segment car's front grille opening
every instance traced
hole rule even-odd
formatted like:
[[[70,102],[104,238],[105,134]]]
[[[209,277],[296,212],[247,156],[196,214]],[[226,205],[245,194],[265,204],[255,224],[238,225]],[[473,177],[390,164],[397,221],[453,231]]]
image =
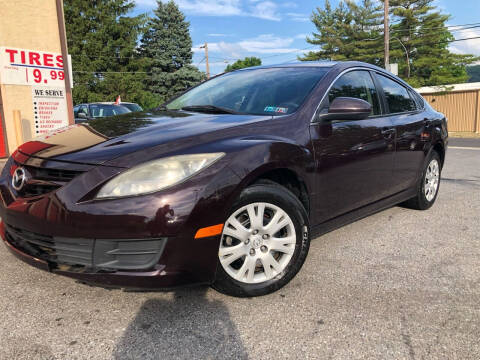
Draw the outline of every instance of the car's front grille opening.
[[[82,171],[78,171],[58,169],[43,168],[30,166],[23,166],[19,164],[15,164],[16,167],[23,167],[27,175],[27,180],[23,188],[17,191],[18,195],[22,197],[32,197],[46,194],[56,190],[72,180],[77,176],[83,173]]]
[[[41,168],[28,166],[24,168],[31,172],[30,173],[34,174],[35,178],[39,180],[51,181],[66,182],[70,181],[82,172],[69,170],[57,169]]]
[[[82,267],[87,269],[111,271],[120,270],[140,271],[152,268],[158,261],[162,253],[167,240],[166,238],[144,239],[102,239],[59,237],[48,236],[30,232],[7,224],[5,233],[6,239],[11,245],[29,255],[46,261],[55,268],[63,269],[66,264],[70,272],[72,267]]]
[[[93,239],[80,239],[58,238],[53,237],[30,232],[16,228],[11,226],[7,226],[6,231],[6,237],[10,243],[32,256],[39,258],[48,262],[59,262],[70,265],[80,265],[92,267]]]
[[[32,197],[41,195],[49,193],[61,187],[61,185],[57,184],[53,185],[41,184],[27,184],[24,189],[23,188],[20,192],[23,197]]]

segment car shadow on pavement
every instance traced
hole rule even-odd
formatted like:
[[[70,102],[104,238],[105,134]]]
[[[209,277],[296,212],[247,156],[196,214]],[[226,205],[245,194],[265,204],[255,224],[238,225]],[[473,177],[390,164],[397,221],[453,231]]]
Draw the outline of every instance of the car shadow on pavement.
[[[230,318],[229,311],[222,301],[207,298],[208,287],[182,289],[175,291],[172,299],[149,299],[143,304],[135,318],[129,325],[114,351],[113,358],[118,360],[131,359],[213,359],[222,358],[247,359],[248,356],[236,327]]]

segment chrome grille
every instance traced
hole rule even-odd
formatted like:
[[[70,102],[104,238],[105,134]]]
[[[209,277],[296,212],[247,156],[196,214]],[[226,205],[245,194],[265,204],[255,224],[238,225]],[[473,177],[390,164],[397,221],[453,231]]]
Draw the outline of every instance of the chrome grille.
[[[82,171],[78,171],[58,169],[43,168],[30,166],[24,166],[20,164],[15,164],[16,167],[23,167],[26,171],[28,175],[28,180],[22,189],[17,192],[20,197],[31,197],[43,195],[51,192],[61,187],[82,173]]]

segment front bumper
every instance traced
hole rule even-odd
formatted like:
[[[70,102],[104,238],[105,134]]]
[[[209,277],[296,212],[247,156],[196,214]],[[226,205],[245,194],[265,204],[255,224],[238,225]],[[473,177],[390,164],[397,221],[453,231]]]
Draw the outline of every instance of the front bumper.
[[[2,220],[0,235],[9,250],[18,258],[38,268],[74,278],[87,283],[111,287],[142,289],[163,289],[195,283],[211,283],[215,279],[220,234],[195,240],[195,233],[200,228],[222,223],[239,178],[226,167],[220,172],[208,169],[193,181],[188,182],[164,192],[129,198],[104,201],[78,201],[92,186],[92,181],[99,182],[113,171],[99,166],[77,177],[56,191],[36,197],[24,198],[17,196],[10,186],[11,176],[5,170],[0,178],[0,216]]]
[[[54,262],[47,261],[27,253],[17,247],[9,241],[5,233],[5,226],[3,222],[0,223],[0,235],[8,250],[17,258],[39,269],[65,276],[71,277],[88,284],[100,286],[124,288],[137,289],[168,289],[173,287],[185,285],[193,283],[201,283],[202,281],[190,276],[186,273],[177,271],[167,271],[165,265],[155,264],[150,271],[135,271],[109,270],[102,270],[74,265],[70,265]]]

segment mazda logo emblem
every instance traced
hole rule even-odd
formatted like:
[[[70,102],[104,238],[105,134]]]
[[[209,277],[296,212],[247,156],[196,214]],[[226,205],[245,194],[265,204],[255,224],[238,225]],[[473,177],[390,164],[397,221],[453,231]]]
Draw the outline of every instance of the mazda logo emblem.
[[[24,169],[25,168],[20,167],[15,170],[13,175],[12,178],[12,185],[15,190],[20,191],[23,187],[25,183],[26,179],[26,173]]]

